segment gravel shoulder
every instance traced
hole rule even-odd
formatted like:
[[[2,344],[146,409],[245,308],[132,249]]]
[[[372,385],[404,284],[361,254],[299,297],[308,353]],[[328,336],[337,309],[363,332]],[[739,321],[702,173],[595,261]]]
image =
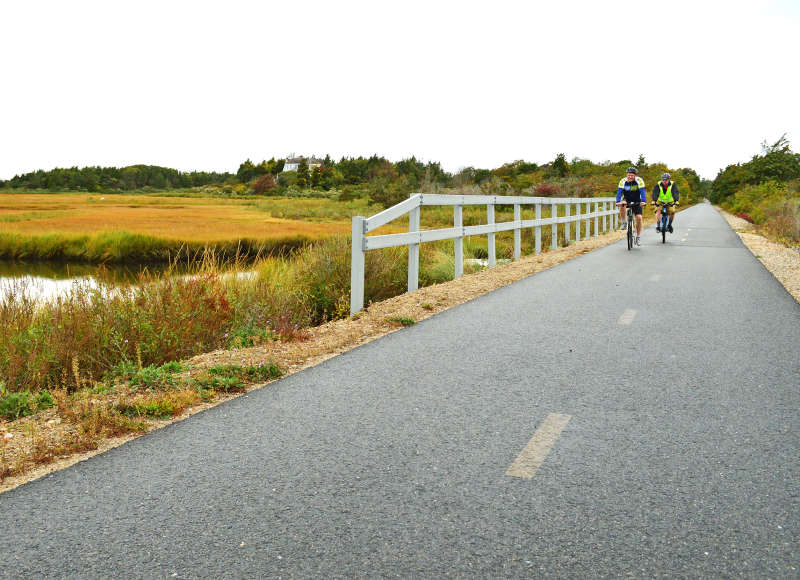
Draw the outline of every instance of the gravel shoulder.
[[[716,208],[738,235],[746,246],[763,264],[798,302],[800,302],[800,248],[793,248],[774,242],[759,234],[752,223],[728,213],[718,207]]]

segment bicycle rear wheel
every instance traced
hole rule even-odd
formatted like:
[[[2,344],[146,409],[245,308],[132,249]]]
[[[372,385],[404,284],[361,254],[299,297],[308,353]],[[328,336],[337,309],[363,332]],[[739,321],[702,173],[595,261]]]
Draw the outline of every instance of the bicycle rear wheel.
[[[666,237],[667,221],[666,219],[662,219],[661,226],[662,239],[662,243],[665,243]]]

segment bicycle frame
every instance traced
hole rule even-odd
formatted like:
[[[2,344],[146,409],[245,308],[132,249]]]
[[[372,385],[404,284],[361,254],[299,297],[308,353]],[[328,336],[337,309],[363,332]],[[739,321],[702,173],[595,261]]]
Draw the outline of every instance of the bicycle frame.
[[[667,230],[669,224],[669,220],[668,207],[674,205],[674,203],[657,203],[656,205],[660,207],[659,226],[660,230],[662,234],[662,243],[665,243]]]
[[[634,206],[641,205],[641,202],[625,202],[626,210],[627,232],[627,244],[628,250],[631,250],[634,244],[634,227],[633,223],[636,217],[632,209]]]

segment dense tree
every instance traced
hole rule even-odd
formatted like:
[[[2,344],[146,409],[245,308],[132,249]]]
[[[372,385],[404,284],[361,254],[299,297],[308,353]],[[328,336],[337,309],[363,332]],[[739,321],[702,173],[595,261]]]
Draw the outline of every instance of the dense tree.
[[[560,177],[564,177],[571,171],[565,157],[565,153],[559,153],[554,160],[550,165],[550,171],[551,175]]]
[[[296,172],[297,178],[297,186],[303,189],[309,186],[309,167],[308,162],[306,158],[301,158]]]
[[[778,141],[771,145],[766,142],[762,142],[762,150],[760,155],[755,155],[749,162],[729,165],[718,173],[711,186],[710,199],[715,203],[721,203],[747,185],[756,185],[770,181],[782,182],[794,179],[800,179],[800,155],[791,151],[789,142],[784,134]]]

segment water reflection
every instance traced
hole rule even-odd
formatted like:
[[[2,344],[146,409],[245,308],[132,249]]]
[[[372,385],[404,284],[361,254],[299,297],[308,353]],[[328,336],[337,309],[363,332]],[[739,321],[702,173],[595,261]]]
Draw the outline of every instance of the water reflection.
[[[181,274],[187,272],[187,267],[176,266],[169,268],[164,265],[144,265],[102,266],[86,264],[67,264],[59,262],[35,262],[29,263],[0,261],[0,299],[12,293],[24,292],[33,299],[46,299],[65,294],[77,283],[85,284],[90,288],[96,288],[100,279],[115,284],[131,284],[137,281],[144,270],[152,274],[161,274],[169,271],[173,274]]]

